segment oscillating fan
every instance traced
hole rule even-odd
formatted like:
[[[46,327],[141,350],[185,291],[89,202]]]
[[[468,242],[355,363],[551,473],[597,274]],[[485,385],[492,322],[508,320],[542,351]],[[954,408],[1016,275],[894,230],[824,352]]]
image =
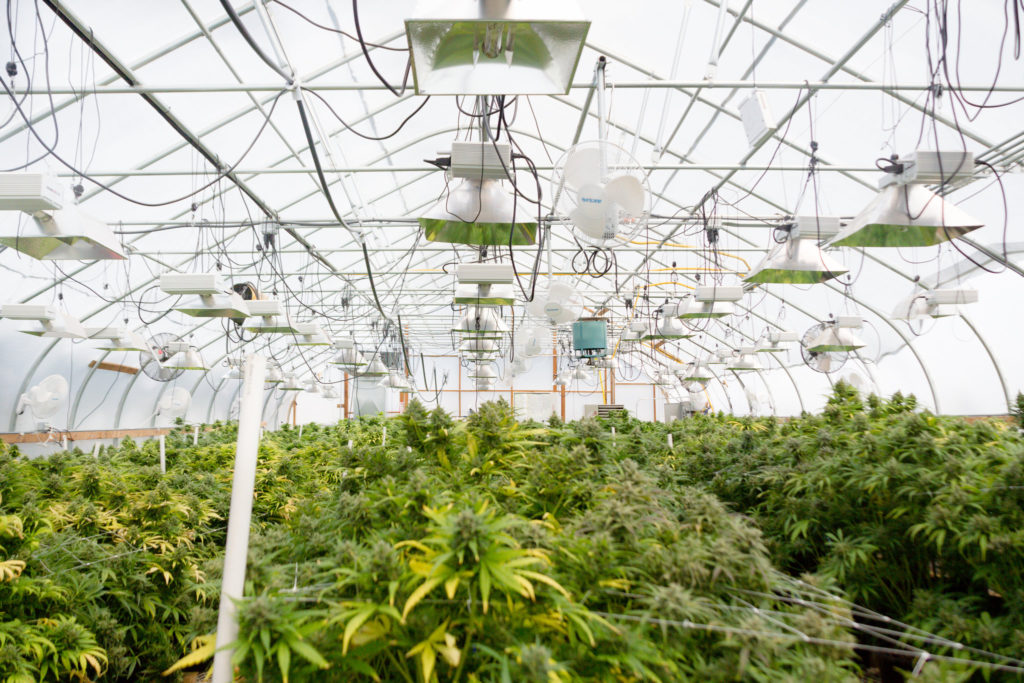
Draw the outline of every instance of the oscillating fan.
[[[157,406],[156,415],[170,422],[178,418],[184,417],[190,407],[191,395],[189,391],[183,387],[174,387],[171,391],[164,394],[160,399]]]
[[[522,328],[516,335],[516,340],[520,355],[527,357],[532,357],[544,354],[551,347],[551,331],[545,327],[534,325]]]
[[[814,343],[830,325],[829,323],[820,323],[806,330],[801,340],[801,353],[804,363],[813,370],[827,374],[841,369],[846,362],[850,354],[848,351],[832,351],[814,352],[809,350]]]
[[[184,371],[184,369],[165,367],[164,363],[174,354],[168,351],[167,347],[170,342],[180,341],[179,337],[169,333],[160,333],[153,336],[149,341],[151,351],[140,351],[139,356],[140,368],[144,374],[156,381],[165,382],[178,378]]]
[[[49,418],[56,414],[64,403],[69,391],[69,386],[67,381],[63,376],[54,374],[43,379],[39,384],[32,387],[18,399],[17,413],[21,415],[26,407],[30,410],[41,430],[49,427]]]
[[[553,195],[558,201],[558,209],[569,215],[577,240],[601,248],[616,240],[630,240],[643,228],[648,216],[647,206],[649,194],[643,168],[628,151],[612,143],[604,141],[592,141],[578,144],[567,151],[556,168],[553,180],[554,190]]]
[[[546,290],[537,293],[532,301],[527,304],[527,313],[537,319],[546,321],[553,325],[559,325],[571,323],[577,320],[583,312],[583,300],[581,295],[571,286],[563,282],[550,282]]]

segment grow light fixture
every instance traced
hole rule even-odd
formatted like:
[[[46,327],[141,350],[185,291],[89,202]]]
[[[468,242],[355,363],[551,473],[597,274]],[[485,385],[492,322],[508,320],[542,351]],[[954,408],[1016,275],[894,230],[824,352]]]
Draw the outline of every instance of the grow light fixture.
[[[590,383],[594,378],[585,365],[581,364],[574,368],[570,376],[571,380],[576,381]]]
[[[361,352],[357,349],[353,347],[343,347],[331,362],[334,364],[341,365],[353,368],[359,368],[367,365],[367,361]]]
[[[381,361],[379,357],[375,356],[372,359],[359,374],[366,377],[383,377],[389,374],[388,367]]]
[[[645,334],[642,338],[644,340],[672,340],[690,338],[694,336],[693,334],[688,332],[678,318],[670,316],[666,316],[657,320],[649,334]]]
[[[455,290],[454,299],[454,304],[485,306],[512,306],[515,302],[515,293],[512,285],[496,284],[458,284]]]
[[[485,379],[477,379],[474,384],[475,390],[480,391],[488,391],[493,389],[497,385],[493,380]]]
[[[189,295],[191,299],[173,309],[194,317],[212,317],[243,318],[249,317],[250,313],[248,306],[238,293],[230,290],[219,273],[163,273],[160,277],[160,289],[170,295]]]
[[[508,330],[508,326],[492,307],[469,307],[466,313],[460,320],[452,331],[460,333],[467,337],[471,336],[489,339],[501,339]]]
[[[705,361],[699,361],[689,365],[688,370],[683,379],[684,384],[691,386],[695,386],[699,385],[702,388],[715,377]]]
[[[4,304],[0,309],[0,317],[16,320],[32,321],[36,324],[18,331],[31,335],[47,338],[61,338],[80,339],[88,337],[88,333],[86,329],[77,318],[57,310],[55,306],[36,304]]]
[[[97,348],[101,350],[114,352],[119,351],[136,351],[145,352],[151,349],[150,344],[139,334],[122,326],[115,327],[95,328],[87,328],[87,335],[90,339],[103,340],[107,343]]]
[[[66,209],[38,210],[31,212],[37,232],[6,234],[0,235],[0,244],[40,260],[100,260],[125,258],[119,241],[107,224],[90,216],[74,205]],[[12,224],[17,228],[16,222]]]
[[[315,378],[311,377],[305,383],[303,387],[304,391],[311,394],[319,395],[322,393],[320,384]]]
[[[782,345],[796,341],[800,338],[796,332],[777,330],[769,330],[767,337],[767,343],[761,345],[757,348],[757,352],[770,352],[774,353],[786,351],[788,349]]]
[[[411,387],[408,381],[404,375],[398,371],[391,370],[379,385],[388,388],[396,389],[403,392],[407,392],[411,390]]]
[[[727,365],[728,369],[738,372],[743,372],[760,370],[764,369],[759,360],[754,347],[741,347],[739,356]]]
[[[474,245],[508,245],[510,241],[514,245],[530,245],[534,243],[537,227],[536,220],[530,221],[531,212],[529,206],[517,205],[514,197],[502,186],[501,181],[492,179],[462,178],[451,186],[450,190],[417,220],[428,241]]]
[[[166,350],[170,354],[174,354],[162,364],[165,368],[179,370],[188,370],[205,371],[209,369],[197,349],[186,342],[178,341],[168,342]]]
[[[707,361],[708,364],[724,365],[732,361],[732,360],[736,355],[736,353],[733,349],[725,347],[720,347],[716,349],[714,357]]]
[[[865,346],[865,342],[859,339],[851,330],[858,329],[863,325],[861,319],[855,316],[839,316],[836,321],[826,324],[818,337],[811,342],[807,348],[808,353],[816,353],[854,351]]]
[[[246,303],[251,318],[256,319],[246,321],[243,326],[246,331],[269,334],[297,334],[299,330],[286,313],[280,301],[272,299],[264,299],[260,300],[251,300]]]
[[[498,376],[495,370],[489,365],[478,363],[470,370],[468,376],[472,379],[477,379],[496,380]]]
[[[294,391],[296,392],[304,390],[296,377],[293,373],[288,373],[284,376],[284,380],[279,388],[283,391]]]
[[[769,283],[814,284],[824,282],[847,272],[848,269],[821,249],[813,238],[791,237],[775,246],[768,254],[743,280],[748,283]],[[796,220],[814,221],[815,217],[800,217]],[[838,219],[834,219],[834,223],[838,225]]]
[[[692,297],[688,297],[683,300],[686,308],[680,307],[676,312],[676,316],[682,319],[720,318],[733,314],[735,310],[733,302],[741,300],[744,293],[742,286],[699,286]]]
[[[974,303],[978,301],[978,291],[970,289],[939,289],[912,295],[898,304],[893,311],[892,318],[900,320],[909,320],[926,317],[939,318],[957,314],[959,305]]]
[[[405,20],[406,34],[412,58],[414,83],[417,95],[488,95],[497,93],[513,95],[568,94],[590,25],[574,2],[538,0],[425,0],[418,4],[412,17]]]
[[[923,151],[919,150],[904,159],[894,160],[894,171],[886,174],[879,183],[880,191],[872,200],[830,244],[834,246],[873,247],[899,247],[930,246],[956,238],[983,226],[983,222],[971,216],[926,186],[930,184],[947,184],[971,178],[975,164],[972,153],[961,151],[947,152]]]
[[[274,364],[268,366],[265,378],[265,384],[278,384],[283,382],[285,378],[284,374],[279,365]]]
[[[295,323],[295,337],[292,342],[292,346],[331,346],[332,342],[324,332],[319,324],[314,322],[306,322],[302,323]]]

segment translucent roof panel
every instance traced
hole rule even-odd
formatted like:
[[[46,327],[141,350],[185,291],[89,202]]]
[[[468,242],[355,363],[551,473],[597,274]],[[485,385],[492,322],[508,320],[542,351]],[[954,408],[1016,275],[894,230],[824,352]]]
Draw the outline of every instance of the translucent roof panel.
[[[52,303],[91,326],[125,323],[149,339],[164,333],[192,341],[215,365],[253,350],[267,353],[300,375],[336,381],[331,349],[293,346],[293,339],[242,334],[233,322],[184,316],[156,285],[161,272],[220,272],[232,284],[251,284],[262,296],[282,299],[295,320],[316,320],[333,336],[353,334],[363,349],[456,357],[459,339],[450,330],[463,311],[452,305],[455,263],[484,260],[515,263],[517,304],[501,311],[513,331],[502,343],[504,363],[514,354],[516,332],[531,326],[524,303],[544,293],[549,278],[571,284],[583,297],[586,315],[609,319],[614,342],[630,318],[656,319],[663,304],[690,295],[700,286],[734,286],[778,244],[797,216],[837,217],[847,224],[878,192],[884,168],[918,150],[967,151],[979,162],[952,181],[928,186],[985,224],[959,240],[926,247],[828,249],[849,273],[824,284],[747,286],[733,316],[689,323],[692,338],[644,343],[621,358],[647,382],[663,364],[711,357],[717,349],[757,346],[771,330],[804,333],[832,316],[860,316],[865,347],[827,374],[809,366],[799,344],[766,358],[755,383],[770,398],[755,409],[790,414],[819,406],[832,383],[845,378],[877,392],[915,392],[926,406],[947,413],[1004,413],[1024,374],[1018,347],[1024,326],[1011,303],[1022,296],[1024,244],[1015,219],[1024,208],[1023,74],[1001,6],[981,3],[950,19],[951,45],[941,54],[931,4],[923,0],[847,3],[646,0],[632,8],[601,0],[580,3],[591,25],[569,94],[499,98],[503,84],[495,81],[493,97],[416,96],[412,89],[403,19],[413,14],[414,2],[360,3],[359,39],[351,4],[332,0],[234,2],[240,27],[215,0],[93,2],[50,0],[13,6],[12,65],[0,114],[0,170],[50,172],[73,204],[112,227],[129,258],[102,262],[40,262],[9,247],[0,254],[6,302]],[[488,107],[490,135],[514,143],[516,182],[501,181],[523,219],[541,217],[543,245],[479,247],[428,241],[416,220],[453,187],[442,168],[455,141],[481,140],[481,107]],[[559,184],[567,157],[577,145],[599,139],[624,148],[643,183],[646,213],[638,232],[595,250],[573,228],[571,192]],[[79,369],[105,356],[94,343],[18,336],[16,321],[2,321],[16,358],[4,369],[9,385],[22,391],[49,372],[79,373],[79,401],[134,406],[125,396],[159,396],[169,386],[142,375],[104,385]],[[898,303],[939,289],[976,289],[979,299],[938,317],[897,320]],[[214,415],[230,407],[217,390],[224,365],[188,381]],[[726,371],[715,391],[749,410],[752,380]],[[0,232],[25,236],[37,228],[27,213],[2,211]],[[759,103],[765,132],[751,144],[750,98]],[[17,392],[0,398],[0,418],[15,411]],[[126,366],[141,360],[125,352]]]

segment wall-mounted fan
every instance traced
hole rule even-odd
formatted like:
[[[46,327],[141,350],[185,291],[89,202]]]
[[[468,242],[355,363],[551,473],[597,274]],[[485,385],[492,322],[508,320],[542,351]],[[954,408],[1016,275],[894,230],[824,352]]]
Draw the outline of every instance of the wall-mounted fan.
[[[149,341],[150,351],[140,351],[139,356],[140,370],[147,376],[156,381],[165,382],[178,378],[185,370],[179,368],[164,367],[164,363],[175,354],[167,350],[170,342],[180,341],[180,338],[170,333],[160,333],[153,336]]]
[[[850,355],[850,351],[827,351],[815,352],[809,350],[822,335],[827,330],[831,327],[831,323],[820,323],[806,330],[801,339],[801,354],[805,364],[812,369],[826,374],[837,371],[843,367]]]
[[[164,393],[159,400],[156,411],[156,416],[160,418],[165,422],[172,423],[177,419],[185,416],[190,406],[191,400],[191,395],[189,391],[183,387],[174,387],[169,391]]]
[[[17,406],[17,413],[22,415],[27,408],[37,422],[40,429],[47,429],[49,425],[49,419],[55,415],[65,403],[69,389],[68,381],[62,376],[55,374],[47,377],[20,396]]]
[[[571,218],[574,236],[582,242],[599,247],[634,238],[647,222],[649,194],[643,167],[628,151],[608,141],[591,141],[578,144],[568,150],[556,166],[553,182],[553,196],[558,199],[558,210]]]
[[[571,323],[577,320],[583,312],[583,298],[569,283],[557,282],[550,282],[545,290],[537,292],[533,300],[526,305],[528,314],[537,319],[546,321],[552,325],[561,325]]]

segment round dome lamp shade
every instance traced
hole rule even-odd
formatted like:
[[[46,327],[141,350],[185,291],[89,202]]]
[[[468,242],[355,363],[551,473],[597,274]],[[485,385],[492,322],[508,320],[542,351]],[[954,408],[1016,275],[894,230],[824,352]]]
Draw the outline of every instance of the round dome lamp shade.
[[[517,205],[511,193],[504,188],[499,180],[462,178],[450,186],[450,190],[418,219],[427,241],[475,245],[534,245],[537,228],[536,222],[527,220],[531,214],[527,206]]]

